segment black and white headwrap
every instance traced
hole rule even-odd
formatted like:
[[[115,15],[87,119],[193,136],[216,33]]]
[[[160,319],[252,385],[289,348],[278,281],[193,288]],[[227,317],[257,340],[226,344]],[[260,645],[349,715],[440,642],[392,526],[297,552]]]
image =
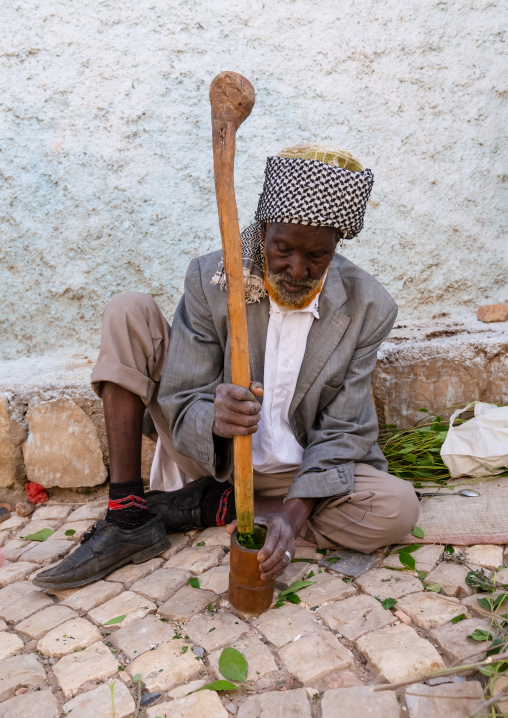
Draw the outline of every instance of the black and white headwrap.
[[[266,293],[264,285],[264,250],[261,223],[284,223],[317,226],[327,226],[335,228],[344,239],[351,239],[357,236],[363,227],[364,215],[374,180],[371,170],[352,171],[317,160],[274,156],[267,159],[264,185],[253,224],[241,232],[242,252],[247,304],[259,301]],[[222,290],[225,286],[225,275],[222,261],[212,280],[212,284],[218,284]]]

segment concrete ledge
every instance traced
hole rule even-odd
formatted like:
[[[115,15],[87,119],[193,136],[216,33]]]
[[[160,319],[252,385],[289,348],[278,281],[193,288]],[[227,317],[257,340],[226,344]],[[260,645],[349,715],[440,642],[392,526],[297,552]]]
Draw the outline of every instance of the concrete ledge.
[[[435,411],[451,406],[477,400],[508,404],[508,323],[482,324],[471,314],[451,319],[445,317],[423,322],[402,322],[395,326],[387,342],[381,348],[377,365],[373,375],[372,390],[380,422],[410,426],[423,415],[417,411],[421,406]],[[87,428],[89,451],[84,450],[84,456],[91,452],[96,440],[104,465],[108,467],[108,453],[102,408],[102,404],[90,387],[90,375],[97,353],[70,355],[63,352],[55,355],[23,358],[0,362],[0,450],[0,495],[7,499],[21,493],[28,474],[22,451],[27,457],[28,443],[38,440],[33,428],[30,435],[30,419],[37,407],[51,401],[50,410],[67,404],[61,400],[72,400],[86,416],[75,424],[81,426],[90,419],[93,424],[92,436]],[[106,475],[102,470],[99,480],[81,473],[74,467],[74,475],[68,466],[64,447],[51,466],[49,485],[53,497],[72,486],[81,493],[99,494]],[[144,438],[143,478],[148,479],[155,444]],[[62,430],[61,439],[55,439],[56,446],[66,441],[73,428],[66,425]],[[53,423],[48,431],[57,432],[58,425]],[[29,470],[27,479],[36,480]],[[58,470],[58,461],[62,462],[62,471]]]

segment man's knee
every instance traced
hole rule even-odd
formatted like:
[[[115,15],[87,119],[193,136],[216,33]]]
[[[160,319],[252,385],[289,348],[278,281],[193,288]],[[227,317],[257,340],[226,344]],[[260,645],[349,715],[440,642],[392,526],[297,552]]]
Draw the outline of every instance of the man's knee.
[[[397,491],[393,494],[394,524],[396,526],[401,538],[412,531],[417,522],[419,514],[419,502],[413,487],[410,482],[401,479],[397,487]]]
[[[107,305],[103,317],[117,317],[122,316],[154,307],[156,304],[152,297],[144,293],[136,291],[127,291],[116,294]]]

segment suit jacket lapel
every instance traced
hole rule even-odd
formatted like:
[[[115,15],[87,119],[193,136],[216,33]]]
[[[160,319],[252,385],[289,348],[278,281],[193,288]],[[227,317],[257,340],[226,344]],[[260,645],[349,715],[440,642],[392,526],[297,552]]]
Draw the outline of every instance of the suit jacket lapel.
[[[306,350],[300,371],[293,399],[290,406],[289,415],[291,417],[307,392],[314,382],[333,351],[339,343],[351,320],[341,309],[347,298],[343,282],[337,267],[331,264],[319,301],[319,308],[320,320],[314,319],[307,341]]]

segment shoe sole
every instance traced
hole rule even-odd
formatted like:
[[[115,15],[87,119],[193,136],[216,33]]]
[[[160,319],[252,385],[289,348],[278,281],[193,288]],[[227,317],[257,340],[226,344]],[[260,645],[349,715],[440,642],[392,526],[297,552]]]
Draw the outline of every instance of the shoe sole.
[[[117,569],[129,563],[139,564],[156,557],[171,546],[170,541],[166,535],[160,541],[125,558],[113,565],[103,570],[91,577],[77,581],[65,583],[57,582],[50,583],[41,581],[33,580],[33,585],[45,589],[55,589],[62,590],[81,587],[95,582],[108,575]]]

